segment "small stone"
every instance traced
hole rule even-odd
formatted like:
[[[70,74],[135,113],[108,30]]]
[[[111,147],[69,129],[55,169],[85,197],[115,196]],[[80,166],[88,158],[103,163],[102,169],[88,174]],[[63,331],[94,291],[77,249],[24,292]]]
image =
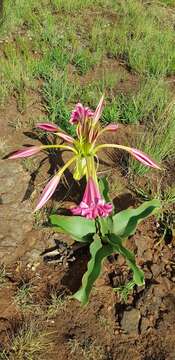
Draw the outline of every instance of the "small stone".
[[[151,267],[152,272],[154,275],[154,277],[156,277],[160,274],[161,270],[160,265],[156,264],[153,264]]]
[[[137,309],[133,308],[132,310],[124,312],[124,313],[121,324],[122,325],[122,329],[127,333],[131,335],[137,335],[138,333],[138,329],[140,317],[140,311]]]
[[[120,331],[119,330],[115,330],[114,334],[117,335],[121,334],[120,333]]]

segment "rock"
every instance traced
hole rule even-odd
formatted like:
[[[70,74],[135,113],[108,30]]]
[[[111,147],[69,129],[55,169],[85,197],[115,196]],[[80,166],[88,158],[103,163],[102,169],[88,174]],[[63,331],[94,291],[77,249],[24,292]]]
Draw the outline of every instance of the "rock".
[[[22,201],[26,192],[30,178],[30,177],[23,169],[21,165],[16,161],[11,162],[7,160],[2,160],[0,163],[0,186],[1,202],[0,207],[1,207],[0,230],[1,228],[0,237],[0,261],[6,264],[10,263],[9,262],[17,260],[17,255],[18,251],[22,246],[27,235],[32,229],[33,225],[33,221],[32,208],[29,201]]]
[[[133,308],[132,310],[124,312],[124,314],[121,323],[122,328],[127,334],[132,335],[136,335],[138,334],[138,330],[140,318],[140,311],[137,309]]]
[[[144,253],[147,251],[148,247],[147,239],[146,237],[142,235],[142,237],[139,236],[139,234],[136,234],[134,239],[135,241],[135,243],[137,247],[137,256],[141,258],[143,257],[145,259],[144,257]]]
[[[151,267],[152,272],[155,278],[161,273],[161,268],[160,264],[153,264]]]
[[[24,196],[28,186],[28,184],[30,180],[30,176],[24,170],[20,163],[16,161],[4,160],[0,160],[0,188],[1,204],[18,204],[18,207],[21,202],[21,208],[23,208],[23,205],[22,200]]]

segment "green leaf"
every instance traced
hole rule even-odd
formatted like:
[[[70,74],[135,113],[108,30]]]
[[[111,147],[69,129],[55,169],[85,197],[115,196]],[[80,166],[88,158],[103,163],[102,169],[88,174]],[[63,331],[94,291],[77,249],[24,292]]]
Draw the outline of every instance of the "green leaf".
[[[55,215],[51,215],[50,218],[52,225],[56,226],[57,228],[63,232],[67,233],[72,236],[75,240],[84,242],[88,242],[92,239],[92,235],[96,232],[95,222],[94,220],[90,220],[83,217],[77,216],[69,216]]]
[[[98,277],[100,273],[103,260],[114,252],[113,247],[111,244],[102,244],[101,239],[96,234],[94,237],[94,241],[91,243],[90,248],[91,259],[88,263],[88,268],[82,279],[82,286],[72,297],[78,300],[84,305],[88,303],[88,300],[90,292],[94,283]]]
[[[110,231],[108,217],[104,218],[100,218],[100,216],[97,220],[100,227],[100,231],[103,237]]]
[[[109,236],[109,240],[113,248],[114,253],[116,251],[123,256],[126,260],[130,268],[133,272],[133,279],[136,285],[144,285],[144,274],[142,270],[137,266],[134,253],[133,253],[122,245],[122,240],[117,236],[113,234],[110,234]],[[115,251],[114,250],[115,248]]]
[[[127,209],[118,213],[113,216],[113,225],[112,230],[111,232],[124,239],[124,238],[128,238],[129,236],[134,234],[137,226],[142,220],[151,215],[159,208],[161,207],[161,202],[157,199],[153,199],[155,200],[148,201],[143,203],[142,205],[135,209]]]
[[[102,177],[99,179],[99,183],[100,191],[103,197],[106,202],[111,202],[111,200],[109,196],[109,185],[106,177]]]

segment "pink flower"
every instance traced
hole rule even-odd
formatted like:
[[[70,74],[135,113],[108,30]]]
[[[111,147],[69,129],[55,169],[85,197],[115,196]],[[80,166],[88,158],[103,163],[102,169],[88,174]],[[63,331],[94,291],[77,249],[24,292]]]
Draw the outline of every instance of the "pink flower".
[[[59,131],[59,129],[55,124],[49,123],[40,123],[36,124],[36,127],[42,129],[40,130],[44,130],[50,132],[55,132]]]
[[[91,176],[88,180],[84,194],[83,198],[79,206],[75,208],[71,209],[72,213],[75,215],[80,215],[85,217],[89,219],[94,219],[97,217],[105,217],[109,215],[112,211],[112,204],[108,203],[105,203],[104,199],[102,199],[101,195],[97,186]]]
[[[139,150],[134,148],[130,148],[130,151],[129,152],[139,161],[143,163],[143,164],[153,168],[160,169],[160,166],[145,154]]]
[[[60,180],[60,176],[57,174],[50,180],[44,189],[42,193],[39,201],[35,209],[35,211],[36,211],[42,208],[45,203],[49,200],[55,191],[58,184]]]
[[[80,103],[78,103],[73,111],[71,115],[70,122],[72,124],[76,124],[83,121],[85,119],[89,117],[92,118],[94,114],[94,113],[90,108],[86,107],[85,107]]]
[[[36,154],[41,150],[41,146],[31,146],[33,147],[29,147],[23,150],[19,150],[17,151],[8,158],[10,159],[15,159],[19,158],[28,157],[32,156]]]

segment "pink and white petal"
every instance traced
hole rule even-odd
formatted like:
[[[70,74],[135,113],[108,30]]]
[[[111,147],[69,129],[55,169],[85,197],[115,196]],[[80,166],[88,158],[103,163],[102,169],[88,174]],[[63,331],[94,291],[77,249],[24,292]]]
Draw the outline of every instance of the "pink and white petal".
[[[77,207],[70,209],[73,215],[81,215],[82,209],[80,207]]]
[[[94,114],[94,112],[90,109],[88,107],[84,107],[81,103],[78,103],[75,108],[72,112],[70,120],[71,125],[72,124],[78,124],[76,123],[81,122],[87,117],[92,117]]]
[[[41,151],[42,147],[43,146],[31,146],[33,147],[28,147],[28,148],[16,151],[16,152],[9,156],[9,159],[14,159],[28,157],[32,156],[36,154]]]
[[[84,193],[82,202],[87,204],[89,207],[91,203],[95,201],[94,200],[95,198],[99,200],[101,199],[101,196],[97,187],[97,186],[92,178],[90,177],[88,180],[85,191]]]
[[[55,191],[58,184],[60,180],[60,176],[59,175],[55,175],[48,183],[44,189],[41,196],[39,201],[34,211],[36,211],[42,208],[45,203],[49,200]]]
[[[87,106],[84,110],[86,111],[84,111],[85,113],[85,117],[93,117],[94,115],[94,111],[93,111],[88,107]]]
[[[129,151],[131,154],[132,155],[139,161],[145,165],[153,168],[160,169],[161,169],[159,165],[149,157],[141,151],[137,149],[133,148],[130,148]]]
[[[76,111],[78,116],[81,117],[84,115],[84,106],[80,103],[79,102],[76,106]]]
[[[104,102],[104,95],[103,95],[100,100],[98,105],[95,111],[93,118],[93,125],[95,125],[97,123],[101,116],[103,110]]]
[[[74,142],[74,139],[70,136],[64,133],[58,132],[57,131],[56,135],[59,136],[59,137],[67,142],[72,143]]]
[[[71,124],[75,124],[79,122],[82,116],[83,110],[83,105],[81,103],[77,103],[74,110],[72,111],[71,116],[69,121]]]
[[[110,132],[114,132],[118,130],[119,126],[118,124],[110,124],[108,125],[98,132],[97,133],[94,140],[95,140],[105,132],[110,131]]]
[[[59,131],[59,129],[55,124],[49,123],[39,123],[35,125],[37,126],[36,127],[42,130],[50,132],[55,132]]]
[[[107,125],[104,129],[103,127],[102,131],[114,131],[118,130],[119,126],[118,124],[111,124]]]

